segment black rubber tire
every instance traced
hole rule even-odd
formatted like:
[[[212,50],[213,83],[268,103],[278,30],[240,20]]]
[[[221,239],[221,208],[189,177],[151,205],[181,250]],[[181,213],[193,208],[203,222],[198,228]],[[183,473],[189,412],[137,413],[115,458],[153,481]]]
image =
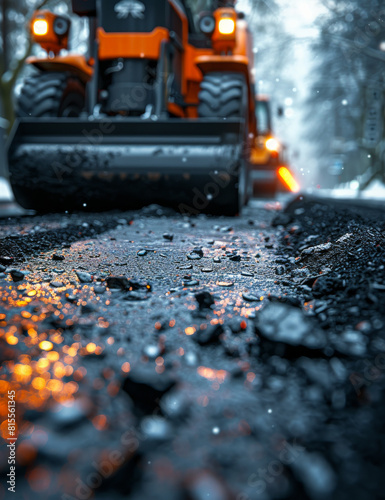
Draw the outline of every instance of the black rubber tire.
[[[239,118],[245,116],[245,106],[246,102],[245,95],[246,87],[243,75],[235,73],[211,73],[206,74],[201,84],[201,89],[199,95],[198,115],[202,118]]]
[[[253,183],[253,198],[276,198],[279,190],[279,185],[278,179],[273,181],[261,181]]]
[[[45,72],[34,74],[26,79],[17,102],[16,113],[17,117],[21,118],[32,117],[78,117],[85,108],[85,85],[75,76],[67,72]]]
[[[239,118],[244,119],[245,126],[240,140],[246,140],[247,133],[248,99],[248,93],[245,78],[242,74],[236,73],[209,73],[204,76],[201,86],[199,94],[198,116],[201,118],[214,118],[218,119]],[[234,192],[225,205],[223,199],[221,205],[227,207],[222,209],[223,215],[235,215],[240,213],[242,208],[248,203],[247,188],[248,180],[245,162],[241,161],[238,178],[234,184]]]

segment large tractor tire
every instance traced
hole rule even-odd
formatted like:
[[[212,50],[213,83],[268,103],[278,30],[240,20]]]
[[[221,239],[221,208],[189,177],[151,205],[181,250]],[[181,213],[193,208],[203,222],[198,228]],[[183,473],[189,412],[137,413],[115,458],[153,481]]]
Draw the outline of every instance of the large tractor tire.
[[[43,73],[37,73],[26,79],[17,102],[16,113],[17,118],[56,118],[60,117],[69,118],[79,117],[85,107],[85,85],[75,76],[67,72],[63,73],[55,72],[47,72]],[[24,167],[18,163],[9,166],[12,187],[16,201],[25,208],[33,209],[39,212],[56,211],[61,209],[57,196],[41,187],[41,181],[47,174],[43,161],[39,170],[34,172],[33,178],[29,178],[25,173]],[[63,179],[62,192],[71,191]]]
[[[245,81],[243,75],[231,73],[211,73],[206,74],[201,84],[201,89],[199,95],[198,115],[202,118],[236,118],[245,117],[246,99],[245,93],[246,89]]]
[[[220,118],[227,119],[236,118],[243,119],[245,124],[243,132],[240,136],[240,143],[246,141],[248,120],[248,96],[247,87],[244,76],[238,73],[209,73],[204,76],[201,86],[199,97],[198,114],[200,118]],[[233,188],[229,197],[229,190],[225,190],[228,198],[224,204],[222,199],[220,206],[227,207],[222,211],[224,215],[232,215],[239,214],[243,206],[247,204],[249,191],[248,186],[248,178],[246,166],[244,158],[239,158],[239,164],[238,173],[232,176],[231,180]]]
[[[19,118],[34,117],[79,117],[85,106],[85,86],[77,77],[68,73],[46,72],[48,73],[38,73],[26,79],[22,88],[17,104],[16,113]]]

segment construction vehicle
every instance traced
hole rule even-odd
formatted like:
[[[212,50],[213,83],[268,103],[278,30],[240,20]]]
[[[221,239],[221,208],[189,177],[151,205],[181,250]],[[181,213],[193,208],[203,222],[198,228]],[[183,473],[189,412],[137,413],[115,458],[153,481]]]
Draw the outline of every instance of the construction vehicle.
[[[286,147],[274,136],[272,124],[272,116],[270,100],[268,96],[258,95],[256,98],[256,113],[257,131],[255,140],[250,155],[250,182],[252,186],[253,196],[274,197],[279,191],[284,191],[299,192],[299,186],[288,166]]]
[[[10,138],[8,154],[11,183],[16,200],[23,207],[40,211],[61,211],[83,209],[132,208],[155,203],[175,206],[183,213],[196,214],[202,212],[237,214],[248,199],[249,154],[255,138],[256,126],[252,41],[244,16],[237,13],[232,0],[207,0],[204,13],[196,0],[72,0],[72,13],[88,18],[90,36],[87,56],[69,53],[71,19],[45,10],[35,12],[31,25],[32,38],[47,52],[47,57],[30,57],[26,63],[35,71],[25,79],[17,105],[18,118]]]

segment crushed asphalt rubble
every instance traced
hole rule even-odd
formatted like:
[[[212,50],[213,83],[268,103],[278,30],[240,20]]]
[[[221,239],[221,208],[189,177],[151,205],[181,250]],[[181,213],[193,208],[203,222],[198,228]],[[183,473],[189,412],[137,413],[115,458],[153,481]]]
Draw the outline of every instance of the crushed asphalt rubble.
[[[18,427],[17,456],[17,499],[180,500],[266,500],[283,499],[336,500],[384,498],[385,430],[385,216],[361,214],[344,207],[299,197],[284,210],[277,204],[254,203],[240,218],[186,217],[156,206],[129,213],[36,216],[0,221],[0,385],[2,422],[6,417],[6,397],[9,390],[16,390]],[[6,498],[7,448],[0,447],[0,498]],[[2,424],[0,432],[6,440],[8,428]]]

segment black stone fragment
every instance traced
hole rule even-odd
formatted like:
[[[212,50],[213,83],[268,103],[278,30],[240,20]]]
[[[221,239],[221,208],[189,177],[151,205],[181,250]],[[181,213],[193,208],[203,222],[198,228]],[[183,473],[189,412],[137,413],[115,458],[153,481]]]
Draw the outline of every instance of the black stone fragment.
[[[64,261],[65,259],[66,258],[62,255],[58,254],[53,254],[52,256],[52,260],[57,261]]]
[[[153,366],[140,366],[132,370],[125,379],[122,386],[123,390],[127,393],[139,409],[146,413],[150,413],[159,407],[160,401],[163,395],[167,393],[170,389],[174,387],[176,383],[175,379],[166,372],[159,374],[155,371]]]
[[[107,287],[111,289],[129,290],[130,286],[129,284],[129,280],[124,276],[111,276],[107,278],[106,279]]]
[[[190,260],[199,260],[202,258],[199,255],[193,252],[193,253],[187,255],[187,258]]]
[[[299,297],[295,295],[285,295],[283,296],[269,295],[269,298],[270,302],[278,302],[283,304],[287,304],[291,306],[300,308],[302,305],[302,303]]]
[[[90,283],[92,282],[92,278],[91,274],[83,272],[77,271],[76,272],[76,273],[80,282],[85,283]]]
[[[248,302],[255,302],[260,301],[260,298],[252,294],[247,293],[243,293],[245,294],[242,294],[243,299]]]
[[[12,257],[4,256],[0,256],[0,264],[7,266],[11,265],[14,259]]]
[[[123,276],[110,276],[106,278],[107,287],[111,289],[118,289],[126,291],[148,291],[148,292],[152,291],[152,287],[150,283],[144,281],[140,281],[130,280]]]
[[[212,296],[209,292],[205,291],[196,294],[195,297],[199,305],[199,309],[203,310],[204,309],[210,309],[213,304],[214,306],[215,302]]]
[[[186,287],[191,287],[200,285],[198,280],[191,279],[187,279],[183,282],[183,286]]]
[[[219,337],[224,333],[224,329],[221,324],[213,325],[209,324],[205,330],[198,330],[196,334],[193,337],[196,342],[202,346],[213,344],[217,343],[219,341]]]
[[[300,309],[281,303],[271,303],[258,314],[257,321],[257,330],[262,339],[261,347],[271,351],[280,356],[291,358],[291,357],[298,358],[303,355],[312,356],[312,352],[319,352],[326,346],[327,340],[325,333],[320,331],[314,323],[308,318],[304,314]]]
[[[294,221],[292,220],[294,220],[292,215],[287,213],[279,213],[273,220],[271,224],[274,227],[282,226],[286,226],[291,223]]]
[[[233,318],[229,323],[230,329],[231,329],[233,333],[238,334],[244,330],[242,323],[244,322],[243,318]]]
[[[189,264],[185,265],[179,266],[179,269],[182,270],[189,270],[193,269],[193,265],[192,264]]]
[[[343,288],[343,284],[338,278],[334,278],[325,276],[319,276],[315,281],[312,286],[312,290],[314,297],[318,298],[334,293],[342,288]]]
[[[13,281],[16,282],[22,281],[25,277],[25,274],[22,272],[18,270],[11,270],[10,273],[11,276]]]
[[[60,288],[64,286],[64,284],[62,282],[54,281],[50,283],[51,286],[55,288]]]
[[[204,254],[203,249],[200,247],[196,247],[193,249],[193,253],[197,254],[198,255],[202,258],[203,258]]]

